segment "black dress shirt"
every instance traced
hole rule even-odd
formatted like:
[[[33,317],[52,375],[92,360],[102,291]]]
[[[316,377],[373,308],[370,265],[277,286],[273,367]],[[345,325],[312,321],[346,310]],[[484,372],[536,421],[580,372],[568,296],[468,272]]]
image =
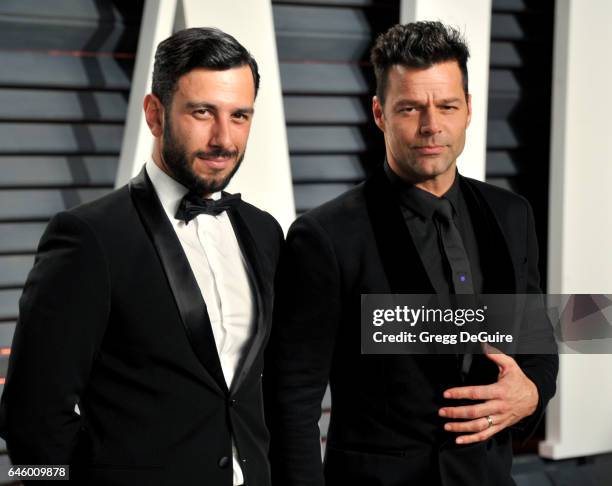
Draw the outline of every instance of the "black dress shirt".
[[[403,180],[391,169],[385,159],[384,166],[385,172],[393,187],[405,221],[431,283],[437,294],[450,294],[454,293],[451,276],[450,266],[446,258],[436,220],[434,214],[438,197]],[[478,294],[482,292],[483,278],[480,263],[478,244],[467,205],[461,191],[459,179],[455,174],[454,183],[443,196],[449,200],[453,208],[453,219],[462,238],[470,264],[473,279],[474,291]]]

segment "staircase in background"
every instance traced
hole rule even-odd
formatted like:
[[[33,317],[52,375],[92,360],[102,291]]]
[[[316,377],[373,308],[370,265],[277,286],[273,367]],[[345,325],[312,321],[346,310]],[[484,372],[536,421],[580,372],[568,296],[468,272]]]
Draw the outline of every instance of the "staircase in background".
[[[534,210],[540,253],[540,268],[545,288],[547,248],[549,166],[554,10],[555,0],[492,0],[489,95],[488,110],[486,173],[487,181],[522,195],[529,200]]]
[[[337,196],[365,178],[370,168],[382,162],[384,155],[384,145],[382,135],[371,119],[371,101],[374,91],[374,79],[369,60],[369,51],[377,35],[399,21],[399,0],[272,0],[282,87],[296,208],[299,214]]]
[[[37,244],[50,217],[60,211],[101,196],[111,190],[114,184],[123,133],[124,122],[144,0],[129,1],[95,0],[3,0],[0,4],[0,146],[0,393],[4,381],[22,286],[33,263]]]

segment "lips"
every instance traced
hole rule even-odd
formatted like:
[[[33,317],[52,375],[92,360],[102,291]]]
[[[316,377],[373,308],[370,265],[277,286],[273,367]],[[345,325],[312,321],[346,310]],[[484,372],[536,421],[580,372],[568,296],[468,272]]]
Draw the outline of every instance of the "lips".
[[[211,169],[224,169],[230,164],[233,159],[230,157],[198,157],[198,159]]]
[[[414,148],[417,152],[423,155],[435,155],[439,154],[444,150],[444,146],[442,145],[429,145],[425,146],[418,146]]]

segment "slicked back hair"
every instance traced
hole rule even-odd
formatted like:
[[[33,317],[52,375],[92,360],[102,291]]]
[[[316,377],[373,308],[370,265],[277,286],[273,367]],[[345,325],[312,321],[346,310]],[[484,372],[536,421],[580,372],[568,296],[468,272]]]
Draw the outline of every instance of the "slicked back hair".
[[[468,82],[467,61],[469,57],[469,49],[461,33],[456,29],[437,21],[420,21],[403,25],[399,24],[394,26],[378,37],[371,51],[371,61],[374,68],[376,79],[376,94],[381,103],[384,104],[387,86],[389,69],[394,65],[400,65],[413,68],[427,68],[439,63],[456,60],[462,73],[463,87],[467,99],[468,91]]]
[[[252,71],[256,96],[258,91],[260,78],[256,61],[244,46],[239,43],[234,37],[216,28],[189,28],[177,32],[159,44],[156,51],[153,73],[152,91],[162,103],[165,109],[169,110],[179,78],[194,69],[201,68],[216,70],[225,70],[248,65]]]

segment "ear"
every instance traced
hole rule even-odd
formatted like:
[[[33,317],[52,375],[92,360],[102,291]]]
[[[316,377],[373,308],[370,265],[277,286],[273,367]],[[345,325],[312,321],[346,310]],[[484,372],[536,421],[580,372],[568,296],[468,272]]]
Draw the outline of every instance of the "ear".
[[[376,95],[372,99],[372,110],[375,122],[381,131],[385,132],[385,122],[384,118],[383,107],[380,101]]]
[[[163,121],[164,111],[162,102],[152,93],[145,96],[143,104],[146,121],[152,134],[156,138],[161,137],[163,133]]]
[[[472,100],[471,94],[468,94],[467,99],[467,121],[466,128],[468,127],[471,121],[472,113],[472,109],[471,98]]]

